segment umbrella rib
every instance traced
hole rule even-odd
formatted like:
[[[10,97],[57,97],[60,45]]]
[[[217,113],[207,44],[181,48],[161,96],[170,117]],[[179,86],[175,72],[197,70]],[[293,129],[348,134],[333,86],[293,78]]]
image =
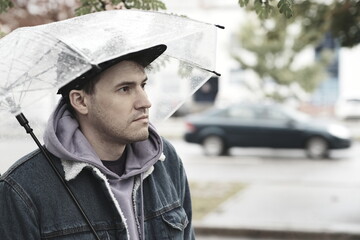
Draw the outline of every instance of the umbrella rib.
[[[26,90],[22,90],[18,96],[18,100],[19,104],[20,105],[23,100],[25,96],[25,93],[30,92],[36,90],[29,90],[30,87],[35,80],[39,81],[40,82],[47,82],[38,77],[41,75],[47,72],[51,69],[57,67],[54,65],[45,69],[39,73],[33,76],[29,77],[29,72],[25,72],[15,81],[11,84],[6,87],[6,89],[13,89],[19,86],[23,85],[27,85]],[[50,49],[43,54],[40,58],[38,58],[34,64],[37,65],[47,56],[50,54],[53,49],[60,45],[64,45],[74,51],[72,47],[68,45],[64,42],[59,39],[58,38],[52,49]],[[10,69],[8,73],[7,79],[9,79],[9,75],[12,71],[14,63],[15,57],[14,59],[13,57],[10,65]],[[15,96],[13,90],[12,93],[12,99],[15,99]],[[16,47],[18,44],[19,40],[16,40],[15,45]],[[85,56],[80,55],[83,57]]]
[[[44,88],[46,87],[42,88],[35,88],[28,90],[22,90],[18,92],[34,92],[38,91],[49,90],[53,89],[53,87]]]
[[[54,45],[54,48],[59,45],[63,45],[62,44],[73,51],[77,53],[86,60],[90,62],[86,56],[81,53],[83,52],[79,51],[76,51],[76,48],[67,44],[63,41],[60,39],[53,37],[55,36],[49,35],[51,36],[56,39],[57,39],[57,41]],[[28,72],[26,72],[20,76],[17,81],[16,81],[11,85],[7,87],[9,89],[14,88],[22,84],[27,81]],[[51,53],[52,49],[50,49],[42,55],[35,63],[36,66],[40,61],[41,61],[48,55]],[[42,74],[45,73],[55,66],[54,65],[44,70],[38,74],[32,77],[32,78],[36,78]],[[20,94],[19,98],[19,102],[21,102],[24,96],[24,93],[30,91],[24,91]],[[28,86],[29,88],[34,79],[30,79],[32,80],[28,81]],[[25,77],[25,80],[21,81],[19,80]],[[37,80],[44,82],[46,82],[39,79]],[[10,70],[9,73],[11,72]]]
[[[24,77],[25,79],[21,81],[19,80],[12,85],[8,87],[8,89],[15,88],[23,84],[28,84],[28,89],[30,86],[37,77],[44,73],[45,73],[52,68],[54,68],[54,66],[52,66],[48,68],[36,75],[31,77],[30,79],[28,76],[28,72],[23,74],[21,77]],[[40,79],[37,80],[40,82],[47,82]],[[20,91],[23,92],[29,92],[29,90],[24,90],[26,91]],[[21,95],[19,100],[21,101]],[[28,80],[29,79],[31,80]]]
[[[193,62],[191,62],[192,65],[198,68],[209,72],[214,74],[218,76],[221,76],[221,74],[213,70],[208,69],[200,66],[200,65]],[[166,56],[169,56],[180,61],[181,62],[188,62],[190,61],[185,61],[177,57],[172,56],[168,55]]]
[[[29,78],[27,73],[26,73],[22,76],[25,77],[25,80],[21,81],[21,83],[17,82],[19,83],[16,85],[10,86],[14,88],[15,88],[23,83],[27,85],[27,88],[19,91],[20,92],[19,97],[19,103],[20,105],[25,96],[25,93],[41,90],[50,89],[53,87],[45,88],[38,88],[29,90],[30,87],[33,82],[34,81],[35,81],[37,77],[44,73],[45,73],[50,69],[54,67],[55,66],[51,66],[40,73],[36,75],[31,78]],[[40,79],[37,79],[37,81],[42,82],[47,82]],[[13,95],[17,91],[12,91]],[[29,79],[31,80],[26,80]],[[14,99],[14,96],[13,97]]]
[[[5,83],[8,83],[10,74],[12,71],[14,61],[14,59],[15,61],[14,56],[11,61],[9,70],[7,74],[7,78],[6,76],[7,82]],[[19,39],[16,39],[16,41],[14,43],[15,46],[17,46],[19,41]],[[12,54],[15,54],[13,53],[15,52],[11,51]]]
[[[42,55],[35,63],[34,65],[36,65],[46,56],[51,52],[51,49],[50,49]],[[29,72],[25,72],[25,73],[21,75],[18,79],[20,79]],[[57,41],[57,42],[54,47],[58,45],[59,43],[63,43],[61,41]],[[16,83],[18,82],[16,81],[13,83],[17,85],[14,86],[18,85]],[[13,86],[9,86],[9,88],[15,87]],[[51,67],[47,69],[45,70],[47,70],[51,68]],[[37,75],[35,76],[37,76],[41,74],[41,73]],[[44,69],[43,73],[45,71]],[[10,71],[9,72],[10,74]]]
[[[81,56],[84,60],[88,62],[92,65],[92,59],[88,58],[81,50],[74,46],[70,45],[58,37],[57,37],[50,33],[47,34],[56,39],[57,39],[58,43],[61,43],[68,48]]]

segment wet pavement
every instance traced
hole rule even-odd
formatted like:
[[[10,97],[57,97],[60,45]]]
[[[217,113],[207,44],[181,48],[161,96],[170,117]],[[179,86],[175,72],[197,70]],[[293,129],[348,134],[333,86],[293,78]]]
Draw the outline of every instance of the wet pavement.
[[[260,184],[250,186],[224,203],[217,209],[205,217],[202,221],[197,223],[197,227],[209,229],[208,233],[217,228],[218,233],[222,232],[227,235],[235,235],[240,236],[252,234],[274,237],[282,235],[278,239],[302,239],[313,235],[313,239],[360,239],[360,190],[358,186],[354,187],[350,186],[346,188],[333,186],[314,186],[286,184],[287,185],[272,185]],[[296,235],[298,238],[292,238],[288,237]],[[344,238],[344,236],[352,236],[352,238]]]

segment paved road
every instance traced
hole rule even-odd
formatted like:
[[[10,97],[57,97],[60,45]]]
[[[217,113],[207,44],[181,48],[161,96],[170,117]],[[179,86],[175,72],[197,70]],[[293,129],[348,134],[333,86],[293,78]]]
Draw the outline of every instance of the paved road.
[[[333,158],[325,160],[313,160],[305,158],[305,154],[300,150],[242,149],[234,149],[230,157],[207,157],[202,154],[202,149],[196,145],[186,143],[180,140],[171,140],[173,144],[182,158],[188,173],[188,177],[193,180],[200,181],[209,181],[213,180],[220,181],[239,181],[247,183],[279,183],[283,182],[290,183],[314,184],[318,185],[327,184],[347,186],[352,186],[356,185],[360,187],[360,175],[358,174],[360,169],[360,162],[358,158],[360,155],[360,146],[357,142],[350,150],[333,152]]]

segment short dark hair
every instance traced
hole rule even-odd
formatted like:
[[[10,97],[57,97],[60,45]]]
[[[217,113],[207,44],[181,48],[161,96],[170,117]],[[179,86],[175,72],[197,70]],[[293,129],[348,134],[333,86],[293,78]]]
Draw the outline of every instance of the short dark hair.
[[[95,87],[96,83],[100,80],[101,73],[94,76],[88,77],[88,79],[83,79],[85,80],[83,85],[81,87],[70,89],[70,88],[65,91],[61,93],[64,100],[67,105],[69,111],[73,114],[75,113],[75,111],[71,104],[69,95],[71,90],[82,90],[87,94],[93,94],[95,91]]]

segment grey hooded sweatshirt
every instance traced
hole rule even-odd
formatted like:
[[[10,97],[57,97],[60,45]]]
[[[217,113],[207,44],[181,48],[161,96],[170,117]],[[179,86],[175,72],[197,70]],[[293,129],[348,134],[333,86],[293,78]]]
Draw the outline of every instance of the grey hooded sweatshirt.
[[[44,139],[45,147],[53,154],[62,160],[69,161],[80,162],[97,169],[105,176],[114,197],[115,205],[118,206],[120,213],[127,228],[129,239],[140,239],[139,232],[143,233],[143,222],[137,222],[134,211],[133,194],[134,189],[141,185],[145,173],[149,171],[152,167],[159,159],[162,154],[162,141],[160,137],[156,132],[153,126],[149,126],[149,137],[147,140],[134,143],[127,145],[126,161],[125,170],[122,176],[119,176],[105,167],[100,159],[90,144],[80,130],[79,125],[76,119],[67,108],[67,104],[61,98],[56,108],[50,117],[44,135]]]

